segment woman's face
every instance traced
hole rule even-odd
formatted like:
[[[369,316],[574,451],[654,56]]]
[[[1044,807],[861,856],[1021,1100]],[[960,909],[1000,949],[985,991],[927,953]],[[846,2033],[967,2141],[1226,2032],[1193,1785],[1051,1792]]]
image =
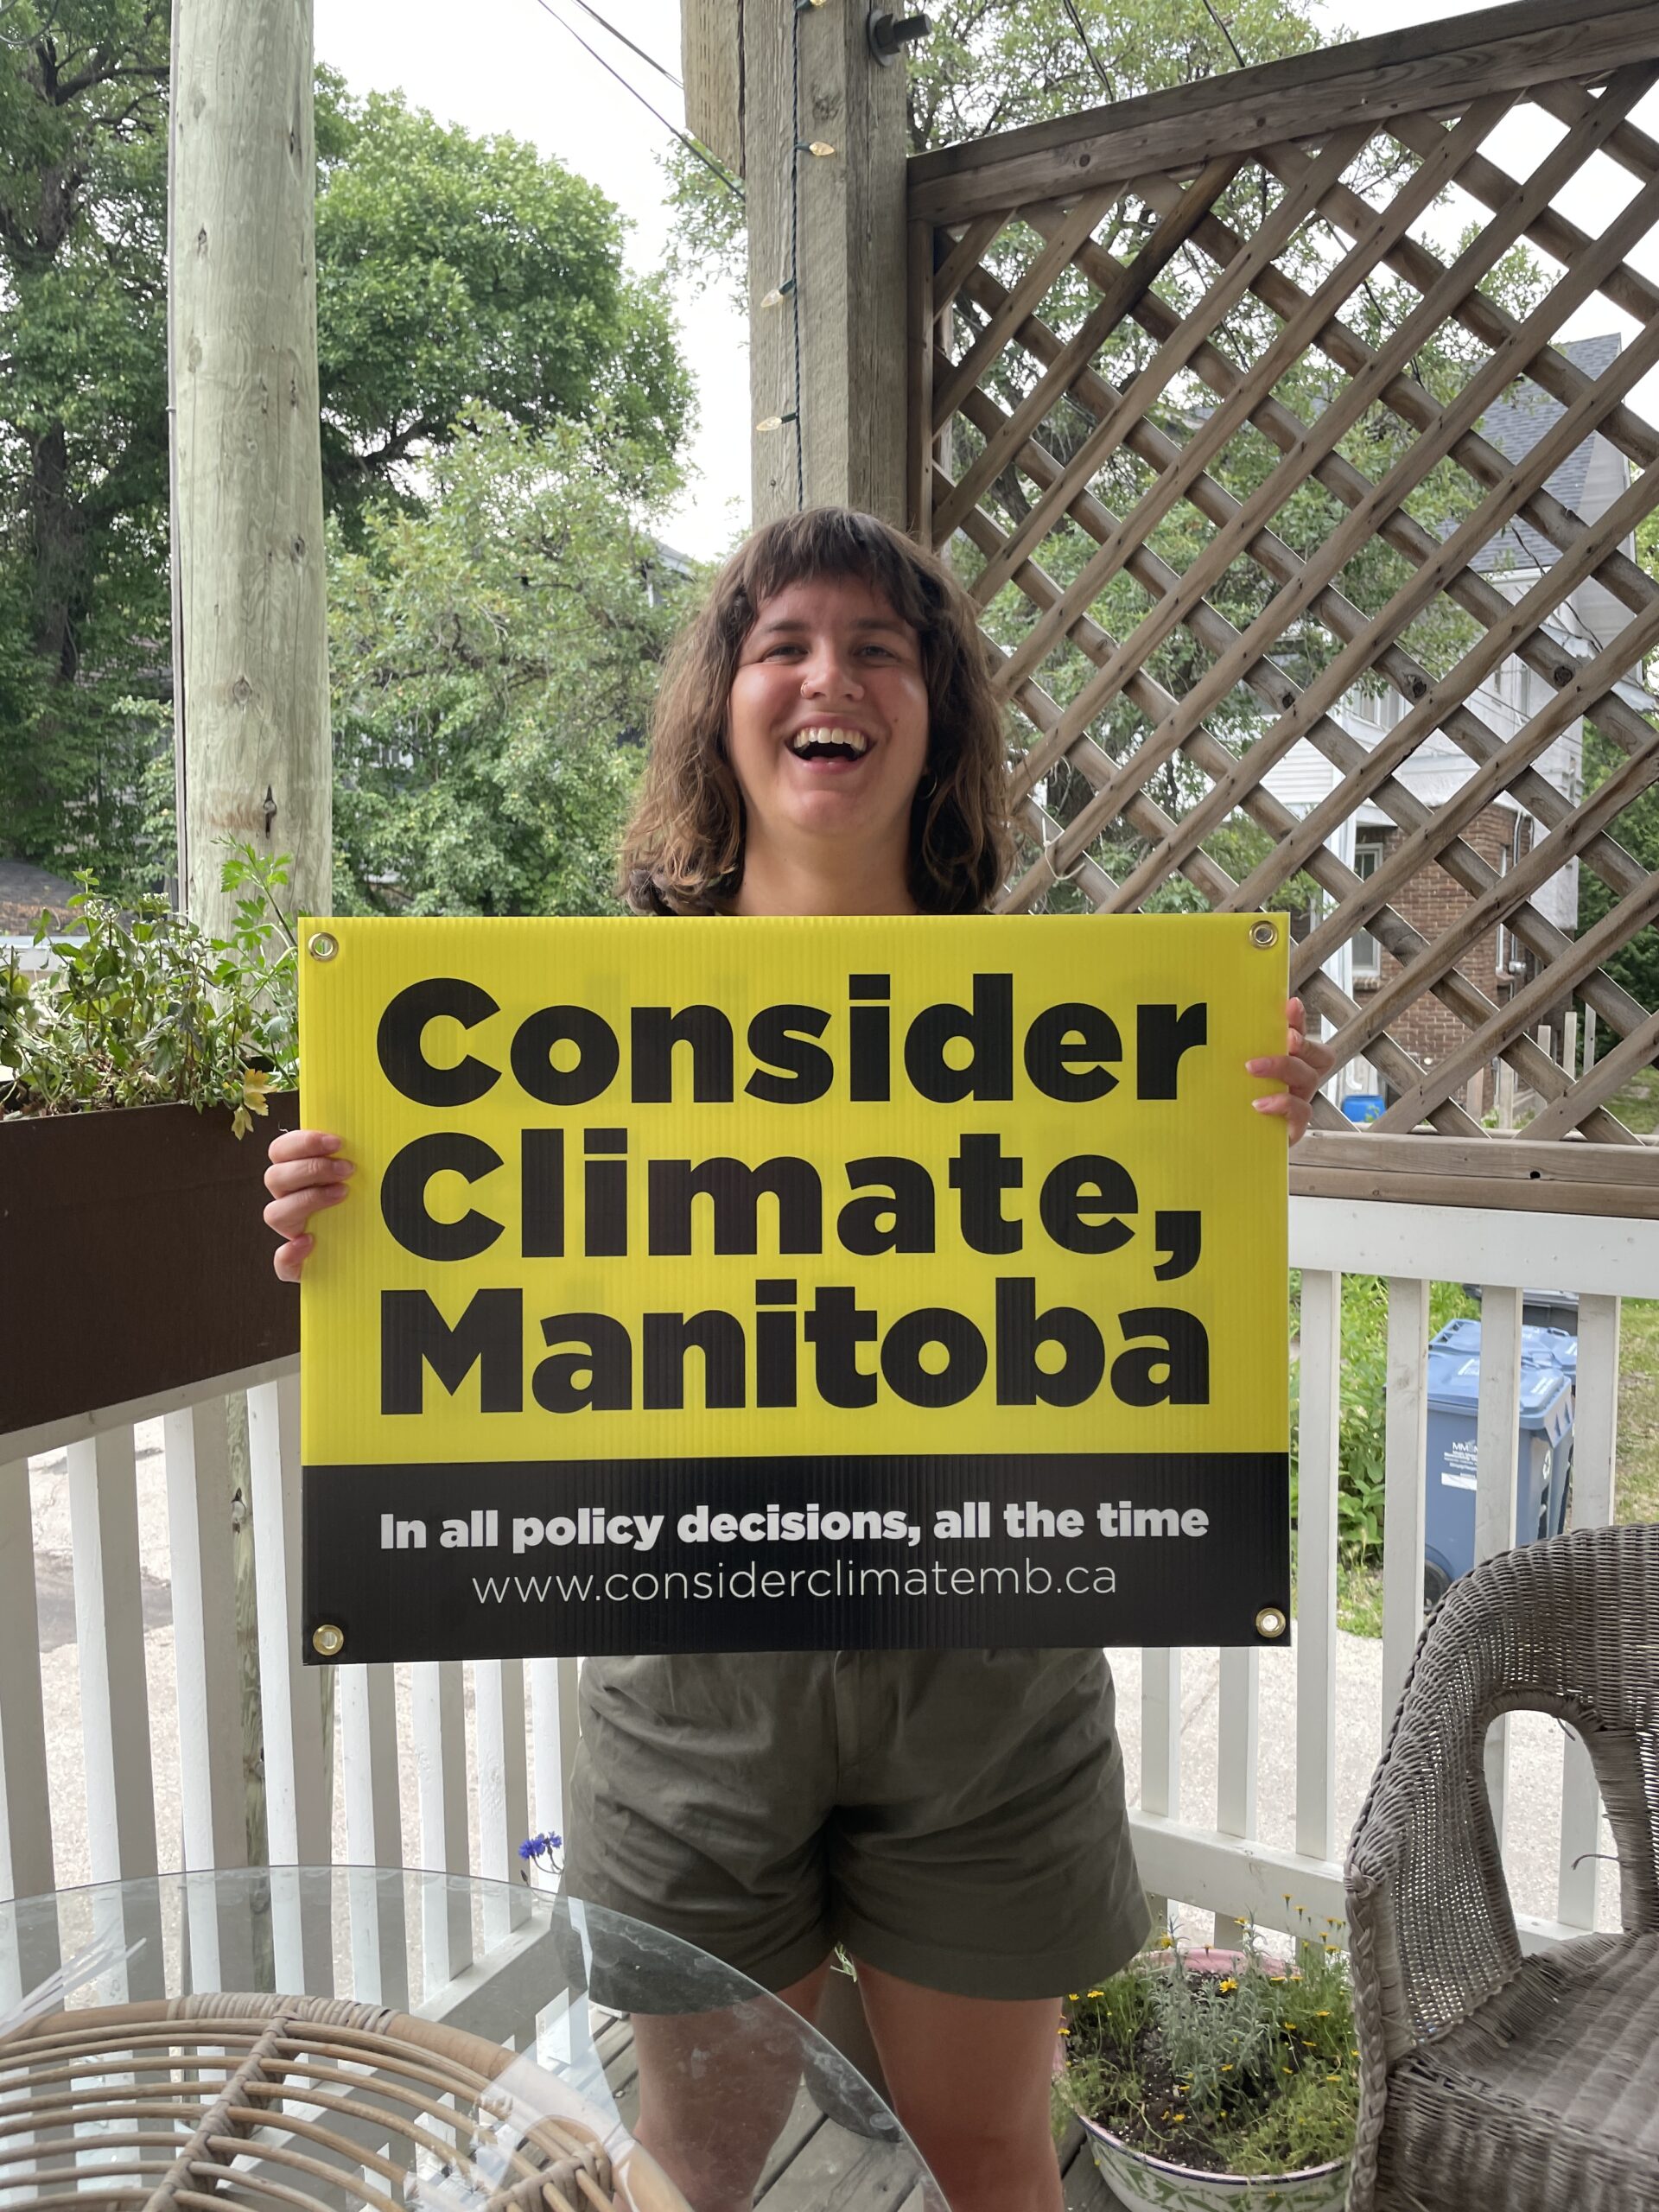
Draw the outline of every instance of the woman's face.
[[[928,756],[929,704],[918,636],[879,593],[860,580],[839,577],[791,585],[764,602],[741,651],[728,705],[728,756],[745,802],[751,860],[758,844],[817,863],[895,864],[902,884],[907,861],[910,809]]]

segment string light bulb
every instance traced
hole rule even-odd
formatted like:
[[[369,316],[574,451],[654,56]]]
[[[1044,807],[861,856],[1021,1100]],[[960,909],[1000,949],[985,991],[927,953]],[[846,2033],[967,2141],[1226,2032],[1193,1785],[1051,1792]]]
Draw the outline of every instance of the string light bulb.
[[[835,155],[837,149],[832,143],[820,140],[798,144],[798,150],[804,150],[818,158],[823,158]]]
[[[784,280],[778,285],[770,289],[763,296],[760,305],[763,309],[773,309],[782,307],[785,298],[795,291],[795,279],[791,276]]]
[[[764,418],[754,424],[756,434],[766,435],[778,432],[786,425],[798,420],[797,411],[791,411]]]

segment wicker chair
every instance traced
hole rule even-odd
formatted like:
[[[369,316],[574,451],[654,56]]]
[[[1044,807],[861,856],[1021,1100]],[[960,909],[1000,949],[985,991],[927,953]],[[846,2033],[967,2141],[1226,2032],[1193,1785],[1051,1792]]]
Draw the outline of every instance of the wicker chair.
[[[1348,2212],[1659,2212],[1659,1526],[1588,1529],[1498,1555],[1456,1584],[1427,1627],[1349,1853],[1346,1883],[1361,2063],[1361,2101]],[[1620,1860],[1622,1933],[1581,1936],[1522,1959],[1484,1783],[1483,1742],[1494,1717],[1515,1708],[1552,1712],[1580,1732],[1593,1764]]]

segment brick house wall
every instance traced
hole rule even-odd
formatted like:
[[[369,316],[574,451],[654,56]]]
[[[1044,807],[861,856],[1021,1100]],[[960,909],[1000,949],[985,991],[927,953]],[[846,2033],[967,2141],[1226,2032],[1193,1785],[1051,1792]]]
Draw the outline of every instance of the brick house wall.
[[[1457,922],[1472,902],[1470,893],[1439,865],[1431,864],[1415,874],[1392,904],[1395,910],[1431,943]],[[1456,1014],[1427,990],[1389,1024],[1389,1034],[1422,1065],[1431,1067],[1461,1046],[1469,1033]],[[1517,973],[1506,963],[1526,957],[1508,933],[1497,925],[1482,934],[1457,964],[1495,1005],[1501,1005],[1532,972],[1530,961]],[[1496,870],[1502,871],[1530,849],[1532,821],[1510,807],[1495,804],[1483,810],[1464,830],[1465,842]],[[1362,973],[1361,948],[1357,944],[1354,994],[1360,1005],[1401,970],[1401,962],[1373,939],[1364,949],[1375,951],[1376,973]],[[1452,1095],[1477,1118],[1490,1108],[1493,1098],[1493,1067],[1490,1062]],[[1360,844],[1384,859],[1397,847],[1402,833],[1395,827],[1359,830]]]

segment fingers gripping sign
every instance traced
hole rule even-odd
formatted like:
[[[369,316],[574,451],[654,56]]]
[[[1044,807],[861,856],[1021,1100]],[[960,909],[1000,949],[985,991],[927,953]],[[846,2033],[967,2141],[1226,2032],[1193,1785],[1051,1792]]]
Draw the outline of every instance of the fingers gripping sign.
[[[1286,1004],[1287,1039],[1284,1053],[1247,1059],[1244,1068],[1251,1075],[1277,1081],[1285,1086],[1284,1090],[1255,1098],[1252,1103],[1256,1112],[1281,1116],[1286,1123],[1289,1142],[1294,1145],[1305,1135],[1310,1122],[1312,1097],[1336,1065],[1334,1054],[1324,1045],[1307,1039],[1302,1000],[1293,996]]]

